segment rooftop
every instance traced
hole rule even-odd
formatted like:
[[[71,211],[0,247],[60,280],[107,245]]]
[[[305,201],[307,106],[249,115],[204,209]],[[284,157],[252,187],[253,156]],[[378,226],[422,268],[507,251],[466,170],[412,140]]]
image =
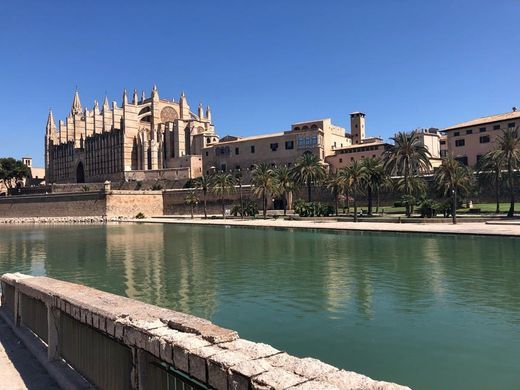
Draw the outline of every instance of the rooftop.
[[[279,133],[273,133],[269,134],[257,135],[245,137],[232,136],[232,137],[236,137],[238,139],[227,141],[220,142],[217,144],[224,144],[238,142],[247,141],[251,141],[259,139],[263,139],[266,138],[283,136],[285,133],[281,132]],[[225,139],[227,136],[221,138]]]
[[[297,122],[292,123],[292,125],[297,125],[306,124],[314,122],[320,122],[331,121],[331,118],[320,118],[322,119],[310,120],[305,121]]]
[[[466,127],[476,126],[479,125],[495,122],[520,118],[520,111],[513,111],[505,113],[482,117],[474,119],[454,125],[446,128],[441,131],[448,131]]]

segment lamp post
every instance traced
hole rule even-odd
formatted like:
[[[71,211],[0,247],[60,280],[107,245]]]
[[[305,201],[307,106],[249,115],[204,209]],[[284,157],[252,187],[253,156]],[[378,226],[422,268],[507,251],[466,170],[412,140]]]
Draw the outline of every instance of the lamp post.
[[[235,172],[235,177],[238,183],[239,189],[239,194],[240,210],[240,214],[243,219],[243,206],[242,187],[242,181],[241,183],[242,175],[240,169],[241,168],[238,168],[236,174]]]
[[[452,220],[453,224],[455,224],[457,223],[456,218],[456,206],[457,204],[456,193],[455,189],[452,189]]]

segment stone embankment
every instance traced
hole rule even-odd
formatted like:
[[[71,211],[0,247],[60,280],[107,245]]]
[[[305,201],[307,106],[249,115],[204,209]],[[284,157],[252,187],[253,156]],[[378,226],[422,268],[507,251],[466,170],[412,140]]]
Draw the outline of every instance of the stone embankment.
[[[13,218],[0,218],[0,225],[3,224],[97,224],[111,222],[120,222],[125,221],[130,219],[126,217],[112,217],[108,218],[105,216],[77,216],[75,217],[35,217]]]
[[[363,375],[337,368],[312,358],[297,358],[270,346],[241,339],[235,331],[219,327],[210,321],[75,284],[44,277],[31,277],[19,274],[4,274],[2,278],[2,313],[8,312],[14,323],[21,327],[26,326],[46,342],[49,360],[64,360],[97,388],[148,389],[157,388],[160,383],[186,383],[198,388],[227,390],[307,389],[311,390],[342,389],[403,390],[408,388],[396,384],[373,380]]]

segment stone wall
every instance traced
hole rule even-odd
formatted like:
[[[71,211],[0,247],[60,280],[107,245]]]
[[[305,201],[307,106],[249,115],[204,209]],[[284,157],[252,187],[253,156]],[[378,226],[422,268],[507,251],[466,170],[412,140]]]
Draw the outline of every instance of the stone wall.
[[[163,192],[164,206],[164,215],[185,215],[190,213],[190,208],[186,203],[186,197],[190,192],[194,191],[199,199],[199,203],[194,210],[195,214],[203,214],[203,194],[202,190],[196,190],[191,188],[189,189],[167,190]],[[220,197],[219,197],[209,191],[206,196],[207,208],[209,214],[221,214],[222,210]],[[237,188],[237,193],[226,195],[224,203],[227,210],[231,210],[232,206],[240,204],[240,196]],[[249,187],[244,187],[242,190],[243,201],[252,199],[256,202],[260,211],[262,207],[261,201],[253,196]],[[272,200],[268,199],[268,207],[272,207]]]
[[[49,194],[41,195],[13,196],[0,198],[0,218],[36,217],[87,216],[101,216],[105,215],[106,203],[105,194],[101,192],[82,192],[84,193],[64,194]]]
[[[112,388],[152,389],[172,376],[186,384],[201,383],[207,387],[222,390],[310,389],[314,390],[337,389],[408,389],[396,384],[376,381],[359,374],[339,369],[312,358],[297,358],[268,345],[241,339],[235,331],[219,327],[207,320],[140,302],[79,285],[44,277],[34,277],[18,274],[5,274],[1,278],[3,292],[1,312],[13,326],[28,327],[42,340],[46,340],[47,358],[52,361],[64,359],[88,381],[98,388]],[[105,350],[112,351],[122,358],[113,359]],[[77,335],[90,335],[89,344]],[[42,315],[36,316],[30,314],[36,311]]]
[[[162,191],[122,191],[114,190],[106,194],[106,208],[105,215],[110,218],[111,217],[121,216],[128,217],[135,217],[138,213],[142,213],[146,216],[158,216],[163,215],[163,198]]]

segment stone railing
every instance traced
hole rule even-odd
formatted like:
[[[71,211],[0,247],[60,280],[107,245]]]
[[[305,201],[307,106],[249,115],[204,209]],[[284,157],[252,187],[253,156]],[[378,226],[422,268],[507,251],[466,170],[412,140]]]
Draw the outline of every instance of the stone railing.
[[[2,295],[0,313],[20,332],[31,333],[31,343],[39,342],[46,351],[46,360],[75,370],[66,375],[53,375],[64,388],[87,388],[92,385],[102,389],[179,389],[307,389],[408,389],[396,384],[377,381],[356,373],[339,369],[312,358],[295,358],[268,345],[240,339],[235,331],[222,328],[206,320],[79,285],[44,277],[32,277],[20,274],[6,274],[1,277]],[[74,382],[67,378],[69,374],[78,376]]]

